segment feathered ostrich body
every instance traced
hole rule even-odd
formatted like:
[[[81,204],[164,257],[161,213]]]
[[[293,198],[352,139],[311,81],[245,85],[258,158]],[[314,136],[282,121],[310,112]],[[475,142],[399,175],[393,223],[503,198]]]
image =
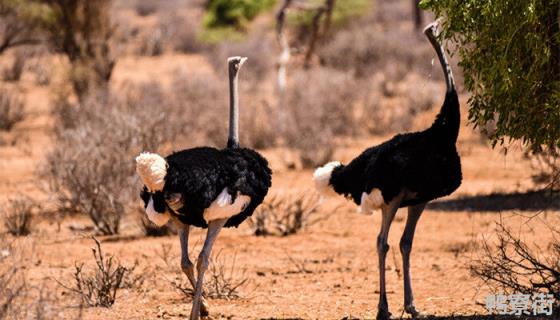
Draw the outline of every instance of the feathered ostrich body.
[[[176,152],[164,158],[154,153],[143,153],[136,158],[137,171],[145,186],[141,194],[149,219],[161,227],[172,218],[178,223],[182,254],[181,266],[195,290],[190,319],[198,319],[200,314],[208,315],[208,306],[202,295],[202,283],[213,243],[222,227],[236,227],[254,212],[257,206],[262,203],[271,185],[271,171],[266,160],[254,150],[239,147],[238,136],[238,96],[237,83],[238,73],[246,58],[234,57],[228,59],[230,90],[230,126],[227,148],[219,149],[208,147],[200,147]],[[197,262],[198,278],[194,274],[194,266],[188,257],[188,235],[190,226],[209,228],[206,240]]]
[[[437,24],[432,23],[423,31],[436,51],[444,72],[447,88],[444,103],[432,126],[423,131],[396,135],[390,140],[366,150],[347,165],[331,162],[315,171],[314,178],[317,189],[324,194],[339,194],[350,198],[361,207],[362,213],[370,213],[375,209],[381,209],[383,216],[381,230],[377,241],[380,269],[380,297],[378,319],[386,319],[390,316],[385,293],[385,255],[388,249],[387,237],[392,220],[398,208],[409,207],[409,215],[400,246],[403,257],[403,265],[405,273],[405,310],[414,316],[419,315],[414,306],[409,271],[409,258],[415,226],[427,202],[450,194],[460,186],[462,178],[460,159],[456,147],[460,123],[460,113],[459,102],[452,74],[443,49],[435,35]]]

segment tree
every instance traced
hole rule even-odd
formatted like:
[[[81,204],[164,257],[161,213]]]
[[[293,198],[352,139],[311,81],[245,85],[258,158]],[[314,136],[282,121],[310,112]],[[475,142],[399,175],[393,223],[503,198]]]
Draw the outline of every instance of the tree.
[[[483,126],[490,121],[496,121],[496,129],[490,137],[494,145],[504,143],[506,139],[519,140],[532,151],[540,152],[560,149],[560,41],[559,24],[560,0],[505,0],[489,1],[467,0],[423,0],[420,5],[424,9],[431,9],[437,17],[442,17],[442,37],[455,43],[465,78],[465,86],[472,94],[470,100],[469,120],[476,126]]]
[[[419,6],[420,0],[412,0],[412,14],[414,22],[414,26],[416,29],[420,29],[423,25],[423,17],[421,8]]]
[[[26,45],[45,44],[55,51],[60,52],[67,56],[71,64],[70,78],[74,91],[80,100],[94,90],[107,87],[115,63],[115,59],[110,45],[114,30],[110,17],[111,0],[97,0],[93,1],[73,0],[0,0],[0,54],[10,48]]]
[[[111,39],[114,33],[114,28],[110,18],[111,0],[84,1],[80,0],[40,0],[48,5],[52,12],[52,18],[46,28],[50,36],[50,43],[56,51],[64,53],[68,58],[72,66],[70,78],[75,92],[80,100],[95,90],[107,88],[115,64],[115,60],[111,47]]]

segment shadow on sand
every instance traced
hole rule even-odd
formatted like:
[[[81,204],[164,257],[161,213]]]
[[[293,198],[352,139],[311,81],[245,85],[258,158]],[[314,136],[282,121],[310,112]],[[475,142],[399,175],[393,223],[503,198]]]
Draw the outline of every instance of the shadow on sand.
[[[429,204],[426,209],[438,211],[478,211],[495,212],[511,210],[526,211],[560,210],[560,192],[552,192],[549,190],[533,191],[522,193],[496,193],[485,195],[468,196],[455,199],[436,201]]]

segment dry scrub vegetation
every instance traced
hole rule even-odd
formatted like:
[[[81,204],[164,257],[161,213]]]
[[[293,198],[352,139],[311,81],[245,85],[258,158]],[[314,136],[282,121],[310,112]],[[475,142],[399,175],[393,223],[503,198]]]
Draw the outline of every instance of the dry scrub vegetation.
[[[133,276],[136,266],[130,267],[125,267],[111,255],[107,255],[103,252],[101,244],[96,238],[92,237],[95,243],[96,247],[92,248],[92,252],[95,263],[94,271],[84,271],[84,263],[76,263],[74,273],[74,281],[73,285],[68,285],[59,281],[60,285],[77,296],[82,305],[93,307],[111,307],[114,303],[116,299],[118,290],[126,287],[130,287],[143,283],[143,277]]]
[[[25,196],[18,196],[7,201],[7,202],[0,210],[0,215],[2,218],[4,226],[9,233],[14,236],[25,236],[31,233],[32,229],[32,220],[34,215],[36,215],[39,208],[38,204],[32,198]]]
[[[235,300],[247,296],[241,292],[247,288],[250,283],[246,268],[242,266],[238,266],[238,263],[236,254],[230,255],[224,254],[221,250],[216,253],[213,253],[210,259],[209,267],[205,275],[204,290],[204,296],[213,299]],[[183,280],[174,280],[170,281],[171,285],[184,295],[185,299],[191,300],[194,292],[191,284],[185,278],[183,273],[178,276]]]
[[[30,284],[27,265],[31,262],[32,252],[30,253],[33,249],[9,239],[0,234],[0,319],[28,319],[35,320],[52,319],[56,317],[59,303],[55,295],[49,293],[44,285]]]
[[[329,216],[322,215],[318,215],[319,203],[319,196],[316,194],[301,194],[297,195],[277,196],[271,196],[258,208],[249,221],[253,230],[254,235],[259,236],[277,235],[278,236],[288,236],[298,233],[315,224],[327,218]]]
[[[554,241],[548,244],[548,248],[539,247],[538,244],[528,243],[515,234],[510,227],[499,221],[496,227],[497,243],[484,242],[480,259],[473,262],[470,271],[496,292],[504,294],[519,293],[531,296],[538,293],[549,294],[554,298],[554,313],[557,317],[560,312],[560,232],[550,226],[543,226],[543,231],[552,233]]]
[[[6,88],[0,88],[0,130],[10,131],[17,123],[22,121],[25,117],[24,108],[24,103],[23,99],[20,95],[13,91]]]

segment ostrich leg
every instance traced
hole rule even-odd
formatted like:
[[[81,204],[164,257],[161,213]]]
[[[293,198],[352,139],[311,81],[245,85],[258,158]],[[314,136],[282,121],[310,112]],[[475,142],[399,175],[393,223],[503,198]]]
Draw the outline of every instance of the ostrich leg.
[[[419,219],[427,203],[422,203],[408,208],[408,215],[405,228],[400,243],[400,250],[403,258],[404,282],[404,307],[406,312],[410,314],[414,318],[418,317],[420,314],[416,309],[412,290],[410,272],[410,254],[412,250],[412,244],[416,226]]]
[[[385,276],[385,263],[387,251],[389,250],[389,246],[387,240],[391,224],[403,197],[402,192],[388,204],[382,205],[382,218],[381,229],[377,239],[377,248],[379,260],[380,291],[377,319],[382,320],[389,319],[391,314],[390,314],[386,295]]]
[[[181,247],[181,267],[183,272],[187,277],[192,286],[193,290],[196,288],[196,279],[194,273],[194,265],[191,261],[189,257],[188,248],[188,238],[191,225],[183,225],[179,227],[179,236]],[[207,316],[209,313],[209,307],[207,302],[203,296],[201,299],[201,316]]]
[[[219,220],[213,220],[208,223],[208,229],[207,234],[203,248],[201,252],[197,261],[197,265],[198,277],[196,284],[195,292],[193,300],[193,304],[190,317],[190,320],[198,320],[200,315],[202,297],[204,274],[208,267],[210,254],[214,243],[218,235],[222,228],[226,224],[227,219],[221,219]]]

